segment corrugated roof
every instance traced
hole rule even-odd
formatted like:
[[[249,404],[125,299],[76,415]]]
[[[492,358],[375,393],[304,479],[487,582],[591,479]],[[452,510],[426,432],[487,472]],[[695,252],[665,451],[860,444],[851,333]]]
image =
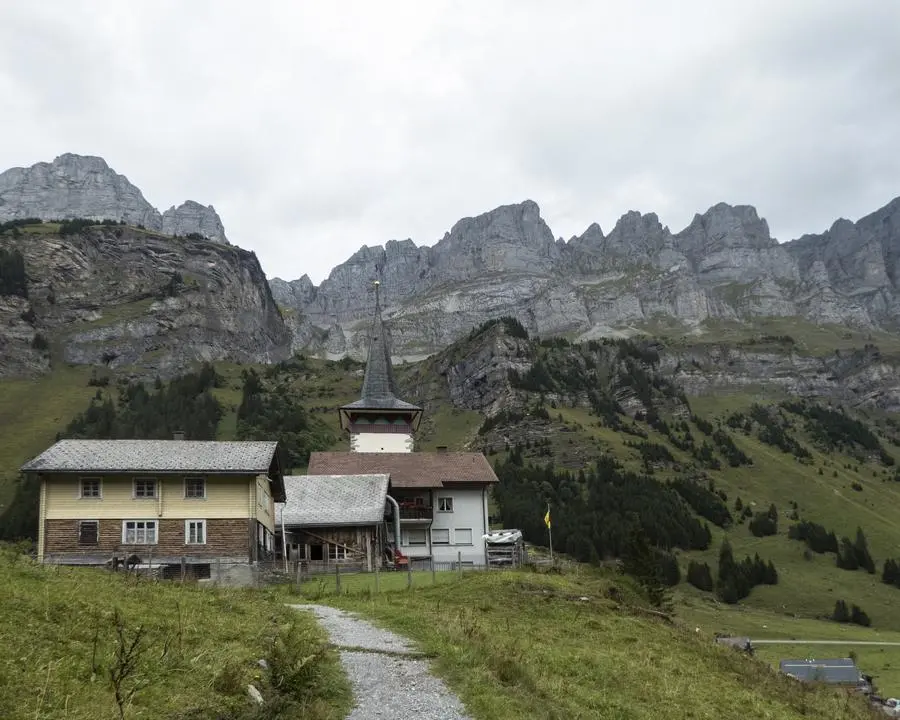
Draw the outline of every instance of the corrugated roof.
[[[21,467],[22,472],[143,472],[164,473],[198,472],[235,473],[267,473],[273,461],[277,445],[276,441],[236,441],[232,442],[164,440],[91,440],[65,439],[58,442]]]
[[[377,473],[389,474],[391,486],[397,488],[422,488],[441,487],[458,483],[494,483],[499,480],[484,455],[480,453],[456,452],[375,453],[353,452],[314,452],[311,456],[308,470],[310,474],[325,475],[347,475]]]
[[[381,523],[384,519],[385,505],[389,478],[388,474],[361,474],[357,475],[319,475],[289,476],[285,478],[287,500],[283,507],[283,514],[278,516],[286,527],[308,527],[370,525]]]

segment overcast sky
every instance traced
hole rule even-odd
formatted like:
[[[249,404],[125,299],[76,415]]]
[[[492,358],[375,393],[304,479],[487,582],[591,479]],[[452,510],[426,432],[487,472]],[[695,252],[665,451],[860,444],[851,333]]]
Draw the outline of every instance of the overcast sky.
[[[900,0],[533,1],[299,2],[11,0],[0,5],[0,169],[51,160],[63,152],[99,155],[135,183],[160,211],[189,198],[217,207],[232,243],[256,251],[268,275],[293,279],[307,272],[316,283],[361,246],[410,237],[418,244],[433,244],[459,219],[528,198],[536,200],[555,235],[569,238],[597,220],[607,233],[625,211],[655,212],[674,232],[717,201],[756,206],[780,241],[825,229],[839,216],[856,219],[900,195]]]

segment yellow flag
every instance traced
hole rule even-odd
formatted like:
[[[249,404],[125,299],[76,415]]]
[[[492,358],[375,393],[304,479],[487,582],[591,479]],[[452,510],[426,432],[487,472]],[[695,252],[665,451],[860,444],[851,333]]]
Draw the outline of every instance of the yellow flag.
[[[548,509],[544,517],[544,521],[548,529],[552,528],[551,527],[551,521],[550,510],[548,506]]]

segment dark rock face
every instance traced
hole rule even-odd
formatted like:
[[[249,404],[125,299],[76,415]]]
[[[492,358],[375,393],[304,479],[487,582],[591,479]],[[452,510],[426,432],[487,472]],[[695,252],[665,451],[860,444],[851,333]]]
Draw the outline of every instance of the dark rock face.
[[[135,369],[139,374],[173,375],[197,361],[277,362],[290,356],[291,335],[276,305],[255,254],[234,247],[208,241],[169,237],[125,227],[94,227],[80,234],[60,238],[44,232],[24,233],[15,239],[3,238],[3,245],[18,248],[24,256],[28,280],[28,298],[0,298],[0,322],[16,331],[5,334],[0,350],[0,375],[42,372],[48,369],[49,355],[32,349],[33,337],[37,332],[49,339],[54,351],[54,361]]]

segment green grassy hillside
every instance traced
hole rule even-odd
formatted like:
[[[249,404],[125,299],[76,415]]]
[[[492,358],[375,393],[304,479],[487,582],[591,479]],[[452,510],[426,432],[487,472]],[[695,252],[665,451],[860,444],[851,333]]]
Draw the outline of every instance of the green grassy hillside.
[[[251,590],[228,590],[145,580],[99,570],[41,567],[17,556],[12,548],[0,546],[0,585],[3,589],[0,617],[0,716],[7,720],[104,720],[149,717],[201,720],[248,720],[265,718],[335,720],[344,717],[350,703],[350,691],[335,654],[326,646],[324,634],[309,616],[287,610],[277,595]],[[261,711],[248,700],[247,687],[252,682],[269,703]],[[124,715],[119,714],[114,677],[119,677],[118,688]],[[309,661],[301,671],[295,663],[304,657]],[[269,670],[259,667],[259,659],[267,659]]]

